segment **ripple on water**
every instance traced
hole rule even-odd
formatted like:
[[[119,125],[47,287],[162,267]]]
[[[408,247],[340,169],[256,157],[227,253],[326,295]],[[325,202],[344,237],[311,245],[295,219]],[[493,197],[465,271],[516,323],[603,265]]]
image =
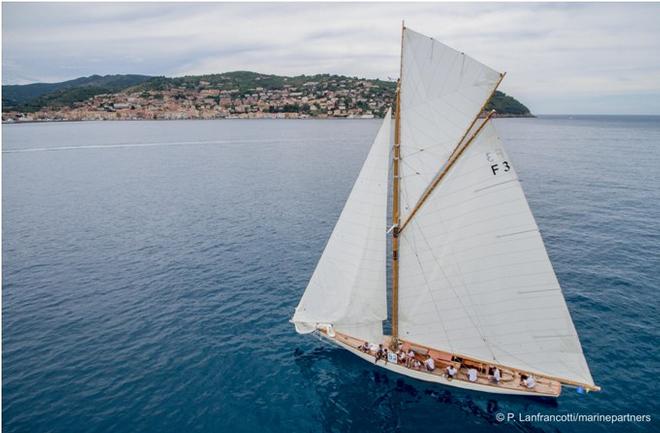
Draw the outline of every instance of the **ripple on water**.
[[[293,121],[127,122],[5,125],[3,164],[3,427],[6,432],[228,431],[383,431],[523,431],[618,431],[621,426],[601,424],[496,423],[496,412],[652,413],[658,416],[654,385],[648,381],[658,370],[657,331],[660,242],[660,187],[657,175],[659,120],[541,119],[497,119],[496,124],[521,178],[568,302],[593,373],[604,392],[585,396],[569,390],[556,402],[479,394],[425,384],[380,371],[350,354],[294,332],[289,319],[324,246],[379,125],[377,121]],[[651,432],[656,425],[625,424],[628,431]]]

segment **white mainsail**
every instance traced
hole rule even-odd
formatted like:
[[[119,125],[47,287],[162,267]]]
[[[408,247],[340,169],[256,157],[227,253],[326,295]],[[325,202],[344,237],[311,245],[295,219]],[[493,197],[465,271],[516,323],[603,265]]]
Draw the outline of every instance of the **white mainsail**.
[[[433,347],[529,371],[537,372],[593,385],[593,381],[583,355],[579,340],[540,234],[510,159],[504,150],[493,126],[488,123],[401,234],[400,265],[400,337]]]
[[[382,340],[382,321],[387,318],[386,283],[386,230],[388,175],[391,145],[391,111],[388,111],[343,210],[292,319],[298,332],[305,333],[314,331],[318,325],[333,325],[334,329],[373,342]]]
[[[588,384],[593,383],[580,343],[537,226],[510,160],[503,149],[492,124],[488,123],[460,157],[400,234],[399,267],[399,338],[458,354]],[[401,102],[401,169],[402,221],[406,220],[422,194],[442,167],[498,83],[500,74],[444,45],[406,29],[403,42]]]

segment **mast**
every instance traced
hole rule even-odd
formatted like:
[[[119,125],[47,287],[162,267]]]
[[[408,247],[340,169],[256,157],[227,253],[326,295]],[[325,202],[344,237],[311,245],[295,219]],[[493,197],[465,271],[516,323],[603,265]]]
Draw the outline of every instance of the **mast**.
[[[393,155],[393,189],[392,212],[393,233],[392,244],[392,335],[394,343],[398,338],[398,303],[399,269],[399,259],[398,255],[399,247],[400,200],[399,196],[400,182],[399,162],[400,158],[401,116],[401,100],[400,96],[401,90],[402,71],[403,41],[405,24],[402,20],[401,41],[400,68],[400,77],[397,84],[396,99],[395,126],[395,131]]]

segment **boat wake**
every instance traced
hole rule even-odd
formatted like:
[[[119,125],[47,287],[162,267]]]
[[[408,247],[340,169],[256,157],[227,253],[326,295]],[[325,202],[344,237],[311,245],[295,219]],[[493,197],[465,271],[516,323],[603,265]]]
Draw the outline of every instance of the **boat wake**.
[[[280,143],[283,141],[279,138],[277,139],[253,139],[194,141],[161,142],[149,143],[130,143],[108,144],[70,146],[48,147],[27,148],[17,149],[4,149],[1,153],[17,153],[61,151],[84,150],[110,149],[131,148],[161,147],[174,146],[214,145],[226,145],[260,143]],[[307,138],[303,139],[293,139],[285,140],[288,142],[301,142],[318,141],[321,139],[312,139]]]

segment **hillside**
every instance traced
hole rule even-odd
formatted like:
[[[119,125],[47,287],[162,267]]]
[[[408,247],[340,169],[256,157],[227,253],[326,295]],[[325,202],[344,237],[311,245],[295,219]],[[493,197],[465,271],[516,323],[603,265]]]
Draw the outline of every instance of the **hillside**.
[[[381,117],[393,102],[396,82],[325,74],[286,77],[245,71],[236,71],[218,74],[176,77],[152,77],[141,75],[96,75],[58,83],[3,86],[3,118],[18,120],[32,119],[37,120],[141,119],[256,117]],[[516,99],[498,91],[486,107],[504,116],[531,116],[530,111]]]
[[[496,91],[495,95],[491,99],[487,105],[485,110],[489,111],[494,109],[500,115],[516,116],[525,117],[531,116],[530,110],[520,102],[514,98],[500,91]]]
[[[74,100],[79,100],[87,95],[93,96],[97,91],[110,92],[118,92],[128,87],[137,85],[152,78],[144,75],[108,75],[104,76],[94,75],[57,83],[38,83],[23,85],[2,85],[2,105],[11,107],[32,106],[36,108],[52,103],[69,103]]]

